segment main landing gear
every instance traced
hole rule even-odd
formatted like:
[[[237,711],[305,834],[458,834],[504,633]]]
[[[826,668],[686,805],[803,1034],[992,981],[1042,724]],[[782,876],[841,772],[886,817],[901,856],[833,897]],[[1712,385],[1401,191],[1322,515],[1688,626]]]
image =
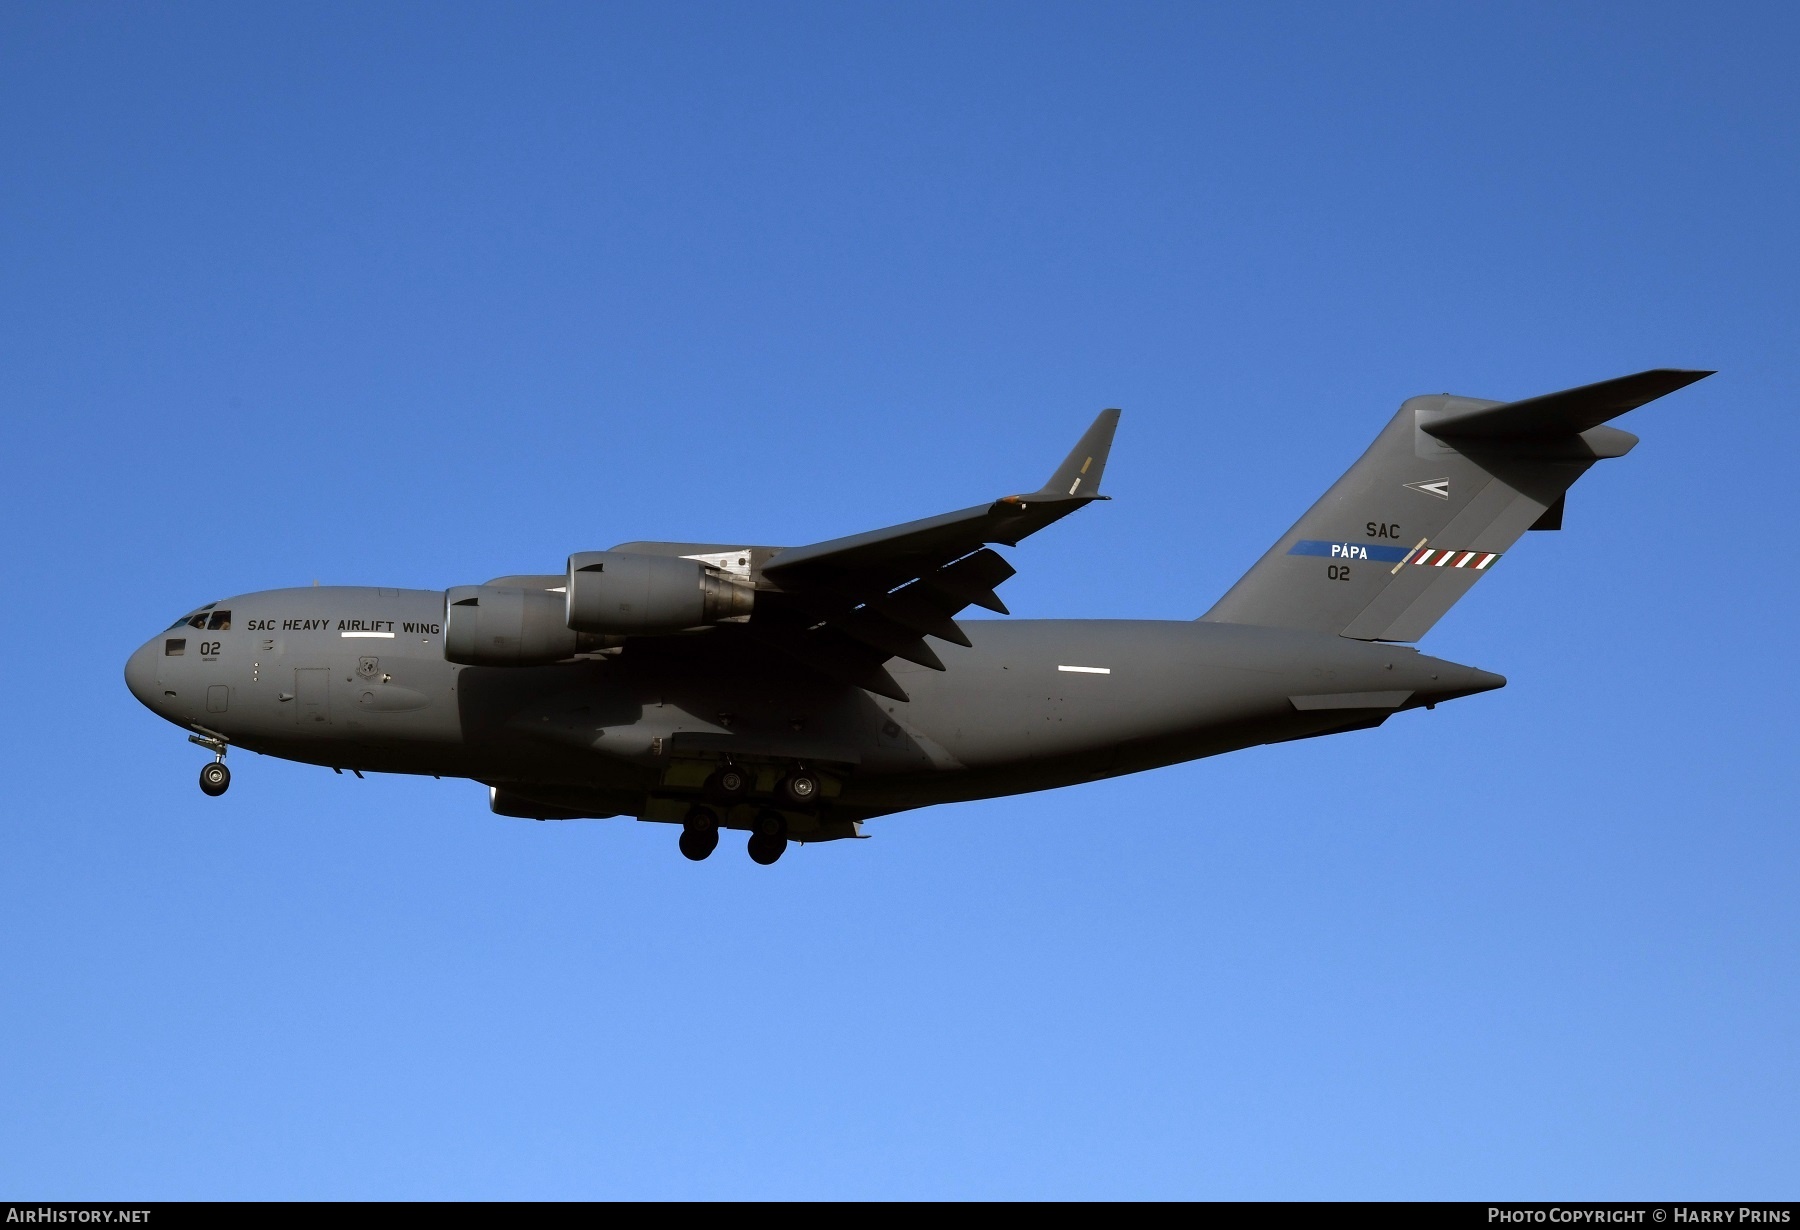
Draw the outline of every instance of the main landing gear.
[[[753,832],[748,841],[747,852],[752,860],[761,865],[773,865],[786,850],[788,843],[786,819],[780,813],[770,810],[759,812],[755,820]]]
[[[797,769],[782,780],[777,789],[777,794],[785,801],[795,806],[803,808],[810,806],[817,802],[821,789],[819,779],[804,769]]]
[[[711,809],[697,806],[688,813],[679,842],[681,853],[693,862],[706,859],[716,848],[719,840],[718,817]]]
[[[771,865],[780,859],[789,842],[787,813],[813,814],[824,796],[822,779],[801,762],[790,762],[772,787],[758,782],[759,770],[726,760],[705,778],[700,797],[686,813],[678,846],[685,857],[696,862],[708,858],[718,845],[720,827],[729,818],[734,829],[742,826],[743,805],[754,797],[769,798],[773,806],[763,805],[755,812],[746,851],[758,865]]]
[[[728,762],[712,774],[705,784],[704,788],[708,797],[719,803],[727,806],[742,800],[751,788],[752,778],[750,773],[736,765]]]
[[[773,810],[763,810],[756,816],[746,849],[752,860],[761,865],[773,865],[782,855],[788,846],[787,823],[783,814]],[[702,861],[712,854],[719,842],[719,816],[712,808],[696,805],[687,814],[678,843],[681,853],[691,861]]]

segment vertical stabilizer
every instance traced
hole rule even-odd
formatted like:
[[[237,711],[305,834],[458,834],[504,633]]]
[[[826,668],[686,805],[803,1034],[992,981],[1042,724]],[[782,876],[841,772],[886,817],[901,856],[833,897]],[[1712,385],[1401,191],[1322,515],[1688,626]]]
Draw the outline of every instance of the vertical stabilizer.
[[[1603,422],[1712,373],[1660,369],[1508,404],[1440,394],[1409,399],[1356,464],[1203,616],[1203,620],[1334,632],[1356,639],[1406,642],[1421,638],[1530,529],[1560,529],[1564,492],[1597,460],[1624,455],[1638,439]]]

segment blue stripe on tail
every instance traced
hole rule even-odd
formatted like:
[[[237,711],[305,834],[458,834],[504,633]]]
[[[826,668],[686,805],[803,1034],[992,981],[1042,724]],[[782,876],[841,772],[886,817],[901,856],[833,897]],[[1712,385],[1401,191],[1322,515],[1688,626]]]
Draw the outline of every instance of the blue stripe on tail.
[[[1315,556],[1346,560],[1396,563],[1406,558],[1409,552],[1408,548],[1397,546],[1315,540],[1300,540],[1286,553],[1292,555]]]

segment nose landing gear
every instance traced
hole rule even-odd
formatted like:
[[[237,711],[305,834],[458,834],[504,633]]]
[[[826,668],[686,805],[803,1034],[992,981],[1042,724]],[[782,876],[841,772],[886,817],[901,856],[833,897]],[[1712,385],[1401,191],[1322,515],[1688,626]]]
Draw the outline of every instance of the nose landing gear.
[[[202,792],[210,797],[218,797],[225,793],[230,783],[230,772],[224,761],[228,743],[224,736],[202,729],[202,734],[189,735],[189,741],[215,753],[215,761],[204,766],[199,775],[199,785]]]
[[[221,760],[204,765],[199,775],[199,783],[201,791],[212,798],[223,795],[229,787],[230,773],[226,765]]]

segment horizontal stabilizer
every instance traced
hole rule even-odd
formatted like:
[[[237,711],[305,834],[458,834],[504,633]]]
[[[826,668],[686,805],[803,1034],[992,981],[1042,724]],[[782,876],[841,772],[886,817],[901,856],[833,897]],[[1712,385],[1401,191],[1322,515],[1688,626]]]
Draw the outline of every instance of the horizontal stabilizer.
[[[1420,424],[1422,430],[1442,439],[1495,439],[1564,437],[1578,434],[1715,373],[1708,371],[1657,369],[1518,401],[1455,410]]]

